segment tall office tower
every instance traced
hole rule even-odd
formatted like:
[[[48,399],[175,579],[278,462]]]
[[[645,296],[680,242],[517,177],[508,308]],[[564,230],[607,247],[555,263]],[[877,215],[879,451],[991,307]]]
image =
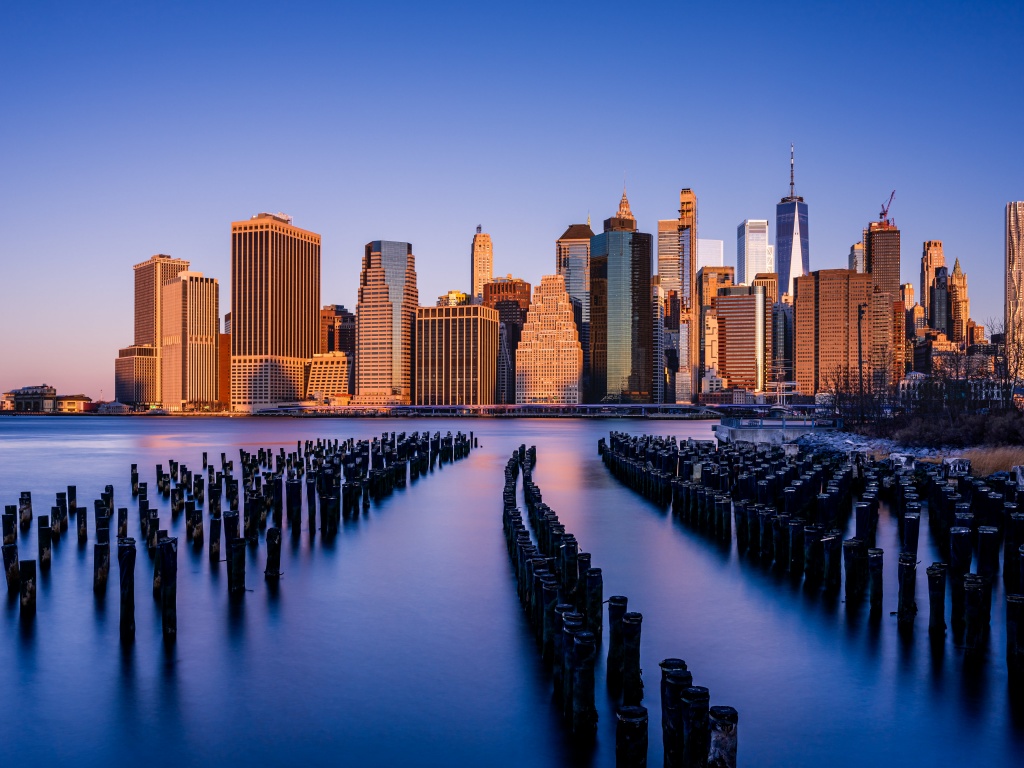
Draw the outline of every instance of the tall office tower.
[[[306,364],[319,347],[320,266],[321,235],[294,226],[291,217],[283,214],[259,213],[250,219],[232,223],[232,318],[231,405],[233,410],[250,412],[276,403],[294,401],[304,397]]]
[[[948,279],[949,299],[950,329],[951,333],[949,340],[965,348],[967,341],[967,324],[970,317],[970,305],[968,296],[967,277],[961,268],[958,257],[955,261],[953,270]]]
[[[908,310],[915,304],[914,287],[912,283],[905,283],[901,285],[900,294],[900,299],[903,301],[905,309]]]
[[[407,405],[412,403],[414,335],[419,298],[415,262],[410,243],[389,241],[372,241],[366,245],[361,269],[356,326],[356,392],[354,403],[364,405]]]
[[[773,306],[779,299],[778,288],[779,284],[777,273],[757,273],[750,285],[763,288],[765,298],[764,303],[764,349],[765,387],[778,380],[777,376],[773,376],[773,362],[774,356],[773,345],[774,337],[772,324],[773,320]]]
[[[790,382],[794,380],[794,319],[793,300],[792,296],[786,295],[783,300],[777,301],[772,305],[772,363],[770,373],[772,385],[780,382]]]
[[[563,276],[569,296],[580,305],[580,321],[578,329],[584,356],[583,391],[588,391],[590,375],[590,241],[594,235],[588,219],[588,224],[571,224],[556,242],[556,274]]]
[[[417,405],[439,406],[444,405],[492,405],[495,399],[499,336],[499,319],[497,310],[481,305],[457,305],[453,306],[419,307],[416,312],[415,401]]]
[[[471,253],[471,270],[472,302],[478,304],[482,302],[484,284],[492,280],[493,272],[493,247],[490,235],[482,232],[482,227],[477,225],[476,232],[472,240]]]
[[[217,403],[220,410],[230,409],[231,399],[231,333],[220,333],[218,337],[217,353],[218,357],[218,390]]]
[[[628,200],[624,192],[616,215],[604,221],[604,231],[591,240],[591,328],[592,400],[596,402],[650,402],[652,391],[652,318],[650,309],[652,245],[652,235],[636,232],[636,221],[630,210]]]
[[[698,372],[698,380],[702,380],[708,369],[717,368],[717,364],[709,363],[708,344],[704,331],[710,326],[704,321],[704,316],[712,311],[712,300],[718,293],[718,288],[732,286],[734,282],[735,271],[732,266],[727,267],[705,267],[700,270],[697,276],[694,302],[694,313],[699,319],[699,325],[694,330],[698,332],[698,346],[696,358],[696,365]]]
[[[702,368],[704,372],[701,377],[701,394],[709,391],[706,386],[707,376],[712,374],[718,376],[720,365],[719,329],[716,311],[713,307],[708,307],[702,314],[701,335],[703,347],[702,356]]]
[[[515,380],[516,352],[530,303],[531,284],[509,274],[503,278],[497,278],[483,286],[483,305],[497,310],[501,326],[499,330],[498,379],[495,403],[512,404],[516,403]]]
[[[350,395],[350,365],[348,355],[342,351],[332,351],[314,355],[307,367],[305,398],[308,400],[329,401],[335,398],[341,398],[341,404],[345,404]]]
[[[930,295],[937,268],[945,266],[942,240],[924,241],[921,261],[920,288],[921,303],[924,309],[926,322],[931,324],[930,301]]]
[[[919,335],[923,335],[923,331],[927,328],[927,324],[925,320],[924,309],[920,303],[915,303],[912,307],[907,310],[906,334],[907,338],[912,340]],[[922,334],[918,333],[921,329]]]
[[[750,285],[755,274],[773,271],[769,267],[768,220],[746,220],[737,227],[737,256],[736,279],[738,284],[745,285]]]
[[[929,302],[929,327],[944,334],[949,338],[951,334],[951,325],[949,293],[949,279],[948,270],[944,265],[936,268],[931,284]]]
[[[806,396],[828,390],[837,377],[857,382],[860,369],[859,359],[863,359],[865,383],[870,383],[871,324],[868,313],[873,295],[873,281],[871,275],[857,273],[850,270],[833,269],[814,271],[795,280],[794,313],[794,377],[799,391]]]
[[[712,239],[699,239],[697,242],[697,259],[695,269],[698,273],[704,267],[724,267],[724,241]]]
[[[442,307],[445,306],[459,306],[474,303],[471,296],[464,292],[456,290],[450,290],[445,294],[438,297],[436,306]]]
[[[971,319],[968,323],[968,346],[987,343],[985,332],[985,326],[977,324]]]
[[[684,403],[693,401],[698,393],[699,367],[698,363],[701,325],[700,308],[695,304],[697,269],[697,197],[691,188],[683,188],[680,192],[680,206],[678,219],[658,221],[658,273],[666,298],[667,306],[665,332],[666,357],[669,361],[669,387],[665,397],[666,402]]]
[[[516,363],[516,402],[521,404],[542,403],[556,403],[575,404],[581,402],[580,386],[583,362],[583,353],[579,340],[571,301],[562,275],[542,276],[541,284],[536,286],[518,347]],[[651,298],[648,289],[645,306]]]
[[[163,312],[161,353],[160,357],[163,407],[171,411],[192,410],[213,407],[219,399],[218,379],[219,307],[219,285],[216,279],[203,277],[202,273],[184,272],[163,286],[161,300]]]
[[[790,180],[789,195],[782,198],[776,207],[776,265],[774,270],[779,276],[779,293],[793,295],[796,278],[809,273],[809,240],[808,207],[801,196],[795,196],[795,158],[793,145],[791,145]]]
[[[318,350],[320,354],[339,351],[347,353],[350,364],[354,355],[355,341],[355,331],[356,319],[355,315],[340,304],[324,305],[319,314],[320,320],[320,338]]]
[[[712,305],[717,322],[719,375],[728,380],[731,387],[757,392],[765,390],[766,358],[766,331],[765,324],[766,312],[765,289],[764,285],[721,287],[717,296],[712,299]]]
[[[867,272],[865,261],[864,248],[863,243],[859,242],[851,246],[848,258],[848,269],[855,272],[863,274]]]
[[[1008,202],[1005,211],[1005,275],[1004,322],[1005,346],[1009,363],[1013,369],[1010,373],[1017,375],[1020,367],[1021,351],[1024,347],[1024,286],[1024,202]]]
[[[870,341],[863,341],[866,345],[867,364],[872,372],[870,380],[874,391],[883,391],[899,381],[903,376],[905,321],[905,311],[900,300],[893,301],[892,295],[881,292],[873,292],[867,318],[870,326]],[[865,372],[865,387],[868,380]]]
[[[651,402],[660,404],[664,402],[667,374],[665,350],[664,346],[665,332],[665,291],[661,288],[659,276],[652,276],[651,281],[652,341],[652,393]]]
[[[162,393],[160,362],[163,317],[162,302],[162,286],[176,279],[177,275],[189,269],[189,261],[158,254],[145,261],[134,266],[135,297],[134,316],[134,342],[132,346],[120,350],[115,367],[115,392],[122,403],[139,406],[155,406],[159,404]],[[120,395],[134,399],[121,400]],[[153,376],[152,380],[140,377]],[[140,396],[148,399],[138,400]]]
[[[901,280],[900,275],[900,231],[892,220],[888,218],[888,209],[884,208],[879,221],[871,222],[863,232],[863,237],[866,271],[872,275],[873,284],[880,292],[889,293],[894,300],[899,296]]]
[[[230,311],[224,314],[224,317],[222,333],[230,335],[232,331],[231,314]]]

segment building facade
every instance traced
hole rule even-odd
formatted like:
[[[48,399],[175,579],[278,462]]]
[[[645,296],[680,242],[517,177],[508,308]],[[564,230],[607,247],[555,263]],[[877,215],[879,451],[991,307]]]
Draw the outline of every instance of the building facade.
[[[652,318],[650,308],[651,285],[652,241],[651,235],[636,231],[636,221],[630,210],[627,196],[623,193],[617,214],[604,222],[604,231],[593,238],[591,244],[591,401],[596,402],[649,402],[652,394]]]
[[[472,299],[474,303],[481,303],[483,296],[483,286],[492,280],[493,274],[493,245],[490,235],[482,232],[482,227],[478,225],[471,246],[471,273]]]
[[[495,403],[514,404],[516,400],[515,384],[516,352],[530,303],[531,291],[530,284],[509,274],[503,278],[498,278],[484,285],[483,304],[497,311],[499,318],[499,339],[497,383]]]
[[[583,365],[583,352],[579,340],[571,301],[561,275],[542,276],[541,284],[536,286],[518,348],[516,370],[516,402],[522,404],[552,403],[573,404],[581,402],[581,381]]]
[[[1021,356],[1020,350],[1024,349],[1024,202],[1008,202],[1005,211],[1005,238],[1004,242],[1005,262],[1004,331],[1006,348],[1013,368],[1018,370]]]
[[[790,191],[788,196],[782,198],[776,207],[776,249],[775,268],[762,270],[768,272],[775,271],[779,276],[779,293],[793,295],[796,278],[808,274],[810,270],[808,207],[803,198],[795,195],[794,174],[795,170],[794,153],[791,145],[790,184]]]
[[[858,273],[866,273],[866,267],[863,243],[859,242],[851,246],[848,258],[848,269]]]
[[[499,336],[498,311],[482,305],[460,305],[444,307],[421,307],[417,309],[415,341],[415,404],[430,406],[459,405],[489,405],[495,402]]]
[[[218,281],[195,272],[181,272],[176,279],[165,284],[162,289],[163,320],[162,325],[162,346],[160,355],[161,377],[161,399],[164,409],[171,411],[214,409],[219,401],[219,292]]]
[[[703,267],[698,274],[696,284],[696,296],[694,302],[694,311],[700,319],[698,330],[698,342],[697,363],[699,378],[703,382],[705,373],[710,369],[717,369],[717,345],[713,356],[709,352],[711,346],[707,337],[709,331],[717,333],[717,320],[710,323],[706,319],[706,315],[714,315],[713,300],[718,294],[719,288],[735,285],[735,271],[733,267]],[[717,334],[715,339],[717,344]]]
[[[589,391],[590,370],[591,366],[590,357],[590,242],[594,235],[588,218],[587,224],[571,224],[556,242],[556,274],[563,276],[569,296],[579,307],[578,332],[584,355],[583,392]]]
[[[959,259],[956,259],[948,280],[949,296],[949,336],[951,341],[963,348],[967,346],[967,328],[970,317],[970,304],[968,295],[967,280],[966,274],[962,271]]]
[[[931,323],[931,289],[933,285],[937,268],[945,267],[945,262],[942,241],[932,240],[923,242],[920,275],[920,302],[924,309],[926,323]]]
[[[718,375],[728,381],[730,388],[759,392],[765,390],[766,359],[766,305],[765,289],[763,285],[722,287],[711,302],[717,323],[718,349]]]
[[[698,273],[704,267],[724,267],[724,241],[713,239],[702,239],[697,240],[697,257],[695,269]]]
[[[697,256],[698,248],[697,225],[697,197],[691,188],[682,188],[678,219],[658,221],[658,273],[667,306],[665,328],[665,352],[669,365],[665,402],[682,403],[693,402],[697,397],[699,380],[700,309],[696,302]]]
[[[899,297],[901,281],[900,274],[900,231],[891,220],[872,222],[863,232],[863,239],[866,270],[872,277],[874,286],[880,292],[887,293],[895,299]]]
[[[153,345],[134,345],[129,347],[120,349],[118,357],[115,361],[115,399],[119,402],[132,407],[149,409],[159,407],[162,395],[158,388],[160,360],[158,348]]]
[[[414,257],[411,244],[404,242],[374,241],[366,245],[361,272],[357,310],[356,359],[356,393],[354,403],[362,405],[407,405],[413,403],[413,362],[415,325],[419,299]]]
[[[319,347],[321,235],[294,226],[291,217],[283,214],[259,213],[250,219],[232,223],[232,267],[231,312],[232,319],[231,404],[233,410],[251,412],[277,403],[299,401],[304,395],[305,366]]]
[[[758,273],[774,272],[774,265],[769,260],[768,220],[748,220],[741,223],[737,228],[737,255],[736,282],[741,285],[750,285],[754,277]]]
[[[344,403],[350,399],[350,366],[347,354],[342,351],[332,351],[325,353],[315,354],[308,364],[306,378],[305,399],[331,402],[339,400]]]

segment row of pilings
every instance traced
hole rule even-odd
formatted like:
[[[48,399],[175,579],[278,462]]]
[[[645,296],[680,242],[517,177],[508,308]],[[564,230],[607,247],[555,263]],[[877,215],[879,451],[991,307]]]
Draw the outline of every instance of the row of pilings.
[[[151,559],[153,596],[160,608],[164,641],[174,643],[178,624],[177,599],[178,537],[169,535],[170,527],[183,523],[186,543],[196,551],[207,550],[212,569],[225,560],[230,600],[240,600],[246,592],[246,550],[259,548],[261,533],[266,547],[264,578],[273,589],[281,575],[282,532],[287,528],[294,539],[300,537],[303,526],[303,485],[305,489],[306,528],[312,541],[319,531],[327,542],[337,535],[341,520],[355,520],[371,506],[442,465],[468,457],[475,441],[472,434],[400,433],[362,441],[329,439],[298,441],[294,451],[263,449],[239,452],[239,476],[235,476],[235,463],[221,452],[219,468],[202,452],[202,470],[195,471],[175,459],[156,466],[152,495],[148,483],[140,480],[138,464],[130,465],[129,490],[138,505],[137,535],[129,536],[129,508],[115,506],[114,487],[108,484],[93,505],[93,588],[97,601],[104,601],[111,564],[111,527],[114,531],[120,590],[120,635],[123,643],[132,643],[135,636],[135,571],[140,545]],[[50,514],[36,517],[38,559],[19,559],[19,533],[28,534],[34,519],[31,492],[21,492],[18,505],[7,505],[2,516],[2,555],[8,593],[19,594],[21,620],[32,620],[36,612],[37,568],[47,570],[73,517],[79,549],[89,546],[89,507],[78,506],[76,485],[70,485],[58,494]]]
[[[603,636],[603,574],[543,499],[533,477],[537,457],[535,446],[521,446],[506,463],[503,496],[503,526],[508,552],[516,577],[519,600],[537,641],[541,661],[552,677],[554,700],[573,739],[582,744],[594,741],[599,717],[595,704],[595,669]],[[733,707],[711,706],[708,688],[693,685],[693,677],[684,660],[672,658],[661,661],[661,704],[665,767],[731,767],[736,765],[738,715]],[[635,768],[647,765],[648,741],[648,710],[643,706],[644,692],[640,653],[642,614],[628,611],[628,599],[623,596],[612,596],[607,599],[608,629],[606,676],[609,691],[618,704],[616,716],[616,765]],[[525,521],[517,503],[517,482],[521,473],[527,517]]]
[[[954,643],[970,658],[982,654],[990,627],[993,581],[1000,572],[1000,551],[1006,596],[1006,655],[1009,675],[1018,695],[1024,696],[1024,516],[1018,509],[1017,485],[1001,478],[978,478],[941,464],[901,470],[890,461],[868,461],[861,455],[788,446],[755,446],[747,443],[716,445],[710,441],[677,442],[673,437],[635,436],[614,432],[598,441],[598,452],[614,477],[661,507],[671,504],[672,514],[691,528],[721,542],[731,542],[733,524],[738,550],[827,592],[838,593],[842,587],[848,606],[867,601],[874,616],[881,615],[883,591],[883,550],[875,546],[881,497],[889,497],[899,533],[897,623],[901,632],[912,633],[917,610],[916,571],[922,513],[927,514],[929,527],[944,560],[927,567],[930,639],[941,644],[946,634],[946,595],[948,582]],[[854,519],[854,536],[842,538],[852,515]],[[970,569],[976,552],[975,571]]]

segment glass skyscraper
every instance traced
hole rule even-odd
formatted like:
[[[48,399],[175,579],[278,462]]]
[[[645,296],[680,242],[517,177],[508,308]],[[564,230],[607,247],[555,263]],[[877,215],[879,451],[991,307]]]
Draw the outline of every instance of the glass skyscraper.
[[[794,158],[791,145],[791,172],[789,196],[782,198],[776,207],[776,235],[775,258],[779,280],[779,293],[793,295],[795,278],[809,273],[809,244],[808,207],[802,197],[794,195]]]
[[[770,272],[774,271],[769,257],[770,247],[768,241],[768,220],[751,220],[747,219],[737,227],[737,258],[736,279],[738,284],[745,285],[750,285],[757,274]]]
[[[650,402],[652,395],[653,360],[652,355],[653,334],[651,304],[651,286],[652,238],[650,234],[636,232],[636,221],[630,210],[627,198],[624,192],[617,214],[604,222],[604,231],[592,238],[590,251],[591,301],[591,399],[596,402]]]

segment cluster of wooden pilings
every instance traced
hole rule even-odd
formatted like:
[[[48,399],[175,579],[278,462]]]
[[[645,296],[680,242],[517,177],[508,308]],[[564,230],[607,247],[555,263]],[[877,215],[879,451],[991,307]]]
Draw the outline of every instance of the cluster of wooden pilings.
[[[572,738],[582,742],[592,741],[596,735],[598,716],[594,701],[595,668],[603,633],[603,575],[547,504],[533,478],[537,448],[522,445],[506,463],[503,496],[503,527],[523,609],[537,639],[542,662],[552,675],[554,696]],[[693,685],[693,677],[683,660],[674,658],[661,661],[661,699],[665,765],[671,767],[736,766],[738,715],[733,707],[711,706],[708,688]],[[608,626],[607,683],[617,702],[616,743],[617,765],[627,768],[646,767],[648,748],[648,711],[643,705],[644,689],[640,659],[642,613],[627,611],[628,601],[623,595],[608,598]],[[521,473],[527,516],[525,522],[517,504],[517,481]]]
[[[239,477],[234,476],[234,462],[221,452],[219,469],[202,452],[202,469],[195,471],[175,460],[156,465],[153,495],[147,482],[141,482],[137,463],[130,466],[130,489],[138,508],[138,539],[152,560],[154,597],[160,605],[164,640],[172,644],[177,634],[177,567],[178,538],[169,535],[169,528],[183,519],[186,542],[200,552],[206,543],[210,563],[227,562],[229,596],[236,601],[246,592],[246,547],[258,548],[262,532],[267,546],[265,579],[274,583],[281,575],[281,543],[285,520],[294,538],[302,531],[303,484],[306,498],[307,528],[311,539],[317,535],[317,507],[320,511],[319,530],[326,540],[337,534],[341,520],[356,518],[371,505],[440,466],[469,456],[474,440],[472,434],[411,433],[390,433],[368,441],[310,440],[297,442],[295,451],[260,449],[255,452],[239,451]],[[109,484],[94,505],[94,592],[99,600],[105,595],[111,562],[111,520],[116,527],[117,561],[120,586],[120,637],[129,644],[135,637],[135,567],[137,560],[137,539],[129,536],[128,507],[114,508],[114,487]],[[28,532],[33,520],[31,493],[23,492],[17,506],[7,506],[3,515],[3,561],[8,591],[19,594],[22,619],[35,615],[37,560],[19,560],[18,531]],[[68,486],[66,492],[58,492],[50,515],[37,518],[39,569],[49,569],[54,545],[68,529],[69,516],[75,517],[79,548],[89,545],[88,508],[78,507],[76,486]],[[161,502],[168,513],[161,523]],[[209,518],[204,522],[204,505]]]
[[[911,633],[917,611],[916,574],[921,518],[924,512],[945,560],[927,568],[930,637],[941,642],[947,627],[945,617],[947,580],[950,586],[954,642],[970,655],[983,649],[991,615],[992,581],[999,572],[1000,547],[1004,553],[1003,577],[1007,595],[1007,659],[1010,676],[1024,696],[1024,521],[1019,511],[1016,484],[1006,481],[983,480],[938,464],[911,471],[894,468],[890,462],[869,462],[840,452],[742,443],[717,446],[711,441],[678,442],[672,437],[634,436],[613,432],[597,446],[604,463],[616,478],[660,506],[671,505],[673,515],[692,528],[724,542],[731,542],[733,524],[738,549],[829,593],[843,588],[848,606],[866,599],[874,616],[881,614],[883,590],[883,550],[875,545],[881,496],[890,495],[899,533],[897,624],[901,631]],[[854,537],[843,538],[851,514],[855,521]],[[973,553],[978,552],[977,569],[970,572]]]

